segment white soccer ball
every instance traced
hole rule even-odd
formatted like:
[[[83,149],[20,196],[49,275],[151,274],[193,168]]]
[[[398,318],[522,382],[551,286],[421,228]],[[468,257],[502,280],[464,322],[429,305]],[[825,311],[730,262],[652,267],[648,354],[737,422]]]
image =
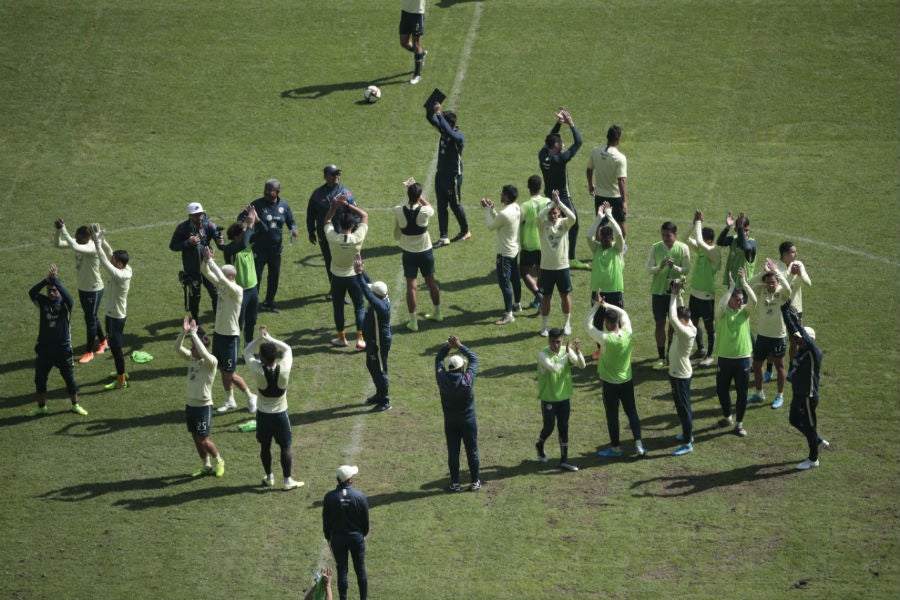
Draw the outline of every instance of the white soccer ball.
[[[369,85],[364,92],[364,96],[367,102],[371,103],[375,103],[380,99],[381,95],[381,89],[374,85]]]

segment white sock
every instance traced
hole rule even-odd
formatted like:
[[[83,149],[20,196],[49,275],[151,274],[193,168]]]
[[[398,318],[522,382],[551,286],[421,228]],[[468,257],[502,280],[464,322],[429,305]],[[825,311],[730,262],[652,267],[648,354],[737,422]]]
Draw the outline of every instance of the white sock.
[[[545,316],[542,315],[542,324],[544,329],[547,329],[548,327],[549,315]]]
[[[564,319],[564,326],[569,326],[570,324],[570,313],[563,313]]]
[[[233,388],[232,389],[226,390],[226,403],[232,404],[235,403],[234,397],[234,393]]]

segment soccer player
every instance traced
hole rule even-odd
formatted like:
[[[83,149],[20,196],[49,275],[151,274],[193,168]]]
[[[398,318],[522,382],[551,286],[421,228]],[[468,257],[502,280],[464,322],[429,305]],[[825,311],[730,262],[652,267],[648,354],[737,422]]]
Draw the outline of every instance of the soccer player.
[[[603,297],[606,303],[614,305],[624,309],[624,237],[617,221],[612,216],[612,207],[607,201],[599,207],[597,216],[588,231],[587,240],[593,254],[591,266],[591,304],[593,305],[599,297]],[[598,312],[594,323],[595,327],[602,328],[603,315]],[[598,347],[591,360],[598,360],[600,351]]]
[[[607,142],[605,146],[598,146],[594,148],[588,160],[586,171],[589,193],[594,197],[595,211],[599,211],[601,204],[608,203],[612,208],[612,217],[620,226],[623,238],[626,234],[626,219],[628,208],[626,196],[627,162],[626,156],[618,149],[622,134],[622,128],[613,124],[606,133]]]
[[[568,162],[575,156],[582,145],[582,139],[575,125],[571,116],[564,107],[559,107],[556,113],[557,121],[549,134],[545,137],[545,144],[538,153],[539,163],[544,181],[544,195],[549,197],[552,191],[557,191],[562,202],[569,209],[572,214],[577,216],[577,211],[569,191],[567,168]],[[569,238],[567,252],[567,257],[572,267],[582,269],[590,269],[588,265],[576,259],[575,250],[577,242],[578,226],[577,219],[573,219],[571,228],[568,233]],[[559,133],[562,124],[566,124],[570,127],[574,140],[572,145],[567,151]]]
[[[816,410],[819,400],[819,377],[823,356],[815,341],[816,333],[811,327],[803,327],[800,317],[787,305],[783,305],[782,310],[784,319],[791,336],[797,339],[798,352],[792,362],[794,374],[791,381],[793,395],[790,407],[789,422],[807,438],[809,452],[808,458],[797,465],[796,469],[805,470],[819,466],[818,454],[820,449],[828,448],[831,444],[818,435]]]
[[[224,249],[224,242],[218,229],[207,217],[202,205],[198,202],[190,202],[187,207],[188,219],[178,225],[170,241],[170,250],[180,252],[182,256],[182,283],[185,287],[186,299],[186,308],[195,322],[199,323],[199,310],[201,294],[201,284],[205,287],[210,297],[214,314],[217,308],[218,294],[214,284],[202,276],[200,267],[203,254],[206,248],[214,244],[220,249]],[[202,328],[198,329],[202,333]]]
[[[686,244],[677,240],[677,227],[672,221],[665,221],[660,228],[661,240],[651,246],[648,259],[647,269],[651,276],[652,311],[655,323],[655,339],[659,358],[653,365],[654,370],[666,369],[666,344],[667,340],[666,323],[668,314],[669,292],[673,281],[683,281],[690,269],[690,250]],[[671,324],[668,329],[668,339],[670,344],[674,331]]]
[[[443,318],[440,308],[440,291],[434,275],[434,258],[431,241],[428,232],[429,219],[435,211],[422,195],[422,185],[410,179],[407,183],[407,204],[395,206],[392,210],[394,218],[394,237],[399,243],[402,253],[403,270],[406,281],[406,300],[409,313],[408,329],[418,332],[417,306],[417,274],[421,272],[429,289],[430,296],[434,306],[434,312],[423,315],[429,319],[442,322]]]
[[[221,414],[237,407],[233,389],[235,385],[247,396],[248,409],[251,414],[256,413],[257,396],[251,392],[248,386],[241,376],[236,373],[237,360],[239,355],[240,337],[241,331],[239,321],[240,310],[242,305],[243,289],[236,281],[236,267],[226,264],[220,269],[213,259],[213,250],[207,247],[201,266],[201,273],[216,286],[219,297],[219,308],[216,314],[215,329],[213,336],[213,353],[217,359],[218,365],[226,395],[226,403],[218,409]]]
[[[692,269],[689,308],[693,325],[697,330],[696,345],[699,355],[703,356],[699,366],[710,366],[714,363],[713,352],[715,337],[714,319],[715,309],[715,293],[716,289],[715,274],[721,264],[721,252],[719,247],[715,245],[715,234],[712,228],[702,227],[703,215],[701,209],[696,209],[694,216],[694,229],[688,241],[690,245],[700,249]],[[704,344],[699,328],[701,318],[706,331],[707,343],[704,357]]]
[[[743,267],[747,282],[753,277],[755,269],[757,249],[756,241],[750,237],[750,220],[744,212],[740,212],[736,220],[730,211],[725,215],[726,226],[716,239],[716,245],[721,247],[730,248],[723,272],[723,283],[729,286],[731,280],[736,281],[738,286],[742,285],[738,272]],[[735,235],[729,235],[733,226]],[[746,296],[743,289],[739,287],[739,291]]]
[[[106,390],[122,389],[128,387],[123,348],[123,337],[127,314],[127,299],[133,274],[132,269],[129,265],[129,253],[123,249],[107,254],[102,247],[103,239],[99,224],[94,224],[94,243],[101,266],[108,274],[107,287],[110,293],[106,296],[105,323],[108,343],[115,363],[116,380],[104,386]]]
[[[349,569],[348,555],[352,558],[361,600],[367,600],[367,575],[365,565],[365,539],[369,531],[369,508],[366,496],[352,487],[354,477],[358,474],[359,470],[356,466],[342,465],[336,471],[337,487],[326,494],[323,500],[322,516],[324,537],[329,543],[336,564],[339,596],[341,600],[347,600],[349,583],[348,577]]]
[[[598,375],[602,383],[604,405],[610,439],[610,447],[597,453],[602,457],[618,457],[623,455],[620,444],[620,434],[618,410],[620,403],[628,419],[634,439],[635,451],[638,456],[646,456],[646,451],[641,442],[641,426],[635,400],[631,361],[633,342],[633,334],[630,319],[625,311],[619,307],[605,302],[603,297],[599,297],[585,319],[585,325],[589,334],[601,346],[597,369]],[[594,326],[594,316],[599,310],[603,313],[603,330]]]
[[[314,190],[308,202],[307,208],[306,223],[310,243],[319,245],[321,250],[329,283],[329,290],[326,296],[327,301],[332,301],[331,281],[332,277],[331,268],[332,256],[328,241],[325,235],[325,218],[330,209],[332,200],[337,197],[343,196],[348,204],[355,204],[355,200],[350,191],[341,184],[342,169],[332,164],[324,167],[323,172],[325,184]],[[337,211],[331,221],[336,230],[340,232],[339,225],[339,213],[344,211]]]
[[[59,218],[55,222],[57,233],[56,243],[59,248],[71,248],[75,254],[75,266],[78,283],[79,301],[83,310],[87,337],[85,351],[78,361],[81,365],[91,361],[95,355],[105,352],[108,348],[108,341],[98,317],[98,313],[104,292],[104,288],[100,270],[99,255],[91,239],[91,229],[87,226],[80,226],[76,231],[74,239],[67,231],[63,219]],[[105,243],[105,251],[112,252],[109,245]],[[99,340],[95,351],[94,340]]]
[[[560,451],[559,469],[573,472],[578,471],[578,467],[568,461],[570,402],[573,390],[571,365],[584,369],[586,363],[580,348],[580,340],[576,338],[571,344],[567,339],[564,347],[562,343],[563,330],[554,327],[548,331],[548,346],[537,353],[537,363],[538,399],[541,404],[543,426],[539,434],[539,438],[535,445],[538,460],[545,464],[549,460],[545,452],[545,443],[556,426],[558,433]]]
[[[182,325],[182,329],[175,343],[175,353],[190,362],[186,382],[186,401],[185,412],[187,428],[190,433],[203,466],[192,474],[195,477],[212,474],[222,478],[225,472],[225,462],[213,441],[209,438],[213,413],[212,387],[217,367],[217,359],[208,350],[208,337],[199,334],[196,321],[185,315]],[[184,341],[189,335],[192,343],[190,350],[184,347]],[[211,463],[211,458],[215,458],[215,467]]]
[[[530,197],[522,203],[520,234],[520,254],[519,269],[521,278],[528,290],[535,295],[530,307],[540,310],[542,297],[538,287],[537,280],[532,275],[533,271],[539,278],[541,259],[541,243],[537,220],[537,216],[550,200],[541,194],[542,182],[540,175],[532,175],[527,182]]]
[[[452,111],[442,112],[442,105],[436,101],[431,107],[426,107],[426,119],[440,134],[435,182],[435,187],[440,238],[433,246],[439,248],[454,242],[464,241],[472,237],[461,198],[461,188],[463,180],[463,166],[461,157],[466,139],[457,125],[457,114]],[[459,233],[449,240],[449,218],[448,207],[453,213],[460,228]]]
[[[797,247],[792,241],[785,241],[779,246],[780,260],[777,264],[778,270],[784,274],[791,288],[791,306],[798,316],[802,325],[803,307],[802,287],[813,285],[803,262],[797,260]],[[798,342],[796,336],[790,335],[789,355],[791,363],[797,354]],[[771,365],[767,363],[767,378],[771,378]],[[788,379],[792,378],[789,370]]]
[[[261,485],[268,487],[274,487],[274,475],[272,471],[271,443],[274,438],[280,449],[280,460],[283,477],[283,489],[287,491],[303,486],[304,482],[291,479],[292,463],[291,449],[292,437],[291,426],[287,411],[287,391],[292,363],[292,351],[289,345],[270,336],[266,327],[260,326],[260,335],[248,344],[243,353],[244,359],[255,378],[260,395],[258,405],[256,438],[260,446],[260,457],[265,475]],[[259,359],[253,354],[259,346]],[[281,358],[277,358],[280,350]]]
[[[684,282],[679,282],[670,289],[669,320],[674,328],[674,335],[668,352],[669,364],[669,379],[677,414],[682,425],[682,433],[675,438],[683,443],[671,453],[674,457],[693,452],[692,417],[691,396],[690,391],[692,372],[690,358],[693,345],[697,334],[696,327],[692,322],[689,308],[676,305]]]
[[[783,273],[779,271],[774,260],[767,258],[762,273],[750,281],[758,295],[757,312],[757,336],[754,344],[752,369],[753,369],[756,392],[747,402],[763,402],[766,397],[763,388],[763,363],[766,359],[773,361],[777,375],[777,395],[770,407],[777,409],[783,405],[783,393],[786,377],[784,362],[787,343],[786,338],[787,334],[782,314],[781,307],[790,302],[791,288]]]
[[[494,324],[503,325],[516,321],[513,312],[521,309],[521,284],[517,260],[519,252],[519,231],[521,220],[521,207],[517,204],[518,190],[514,185],[503,185],[501,193],[501,210],[497,212],[493,200],[484,197],[480,203],[485,209],[485,216],[488,229],[497,233],[497,253],[496,260],[498,284],[501,290],[504,303],[504,316]]]
[[[401,17],[399,27],[399,38],[400,46],[414,55],[414,73],[409,83],[416,86],[421,80],[421,73],[428,51],[423,49],[422,40],[425,30],[425,0],[401,0]]]
[[[481,489],[480,472],[480,462],[478,450],[478,433],[474,393],[474,384],[479,365],[478,356],[462,343],[457,336],[451,335],[446,342],[439,350],[435,358],[436,381],[439,389],[444,420],[444,429],[448,454],[448,465],[451,481],[448,492],[457,492],[461,490],[459,471],[460,466],[459,457],[461,443],[465,448],[471,482],[469,488],[471,492]],[[445,367],[444,360],[452,349],[458,352],[449,358]]]
[[[224,261],[236,268],[235,282],[244,289],[239,316],[239,326],[243,332],[245,345],[251,341],[255,335],[259,306],[258,281],[253,250],[253,233],[258,217],[254,207],[251,205],[246,208],[246,216],[243,222],[236,222],[229,226],[226,233],[229,243],[223,248]]]
[[[71,411],[85,417],[88,413],[78,402],[78,388],[74,374],[74,365],[70,326],[74,300],[58,278],[58,267],[51,263],[47,276],[32,287],[29,291],[29,298],[39,308],[40,326],[35,351],[35,381],[37,405],[28,412],[27,416],[35,416],[47,413],[46,399],[48,374],[55,367],[59,370],[70,396]],[[46,287],[46,295],[39,293]]]
[[[354,260],[354,268],[357,284],[368,302],[368,307],[364,316],[362,330],[365,343],[366,365],[376,389],[375,394],[366,400],[366,404],[373,404],[372,412],[380,412],[392,409],[390,400],[387,362],[392,340],[391,325],[391,306],[386,283],[379,281],[369,284],[361,257],[357,255]]]
[[[566,336],[571,334],[570,320],[572,307],[571,295],[572,289],[568,250],[569,238],[568,233],[577,221],[576,215],[561,199],[557,190],[553,190],[551,202],[539,213],[537,219],[541,245],[541,269],[539,279],[539,289],[542,299],[541,309],[542,327],[539,333],[543,338],[548,336],[548,323],[554,286],[560,293],[560,304],[564,320],[563,332]]]
[[[358,256],[368,232],[368,214],[355,205],[347,202],[347,196],[338,196],[333,199],[326,217],[324,229],[325,237],[332,252],[332,259],[330,267],[331,275],[333,315],[338,337],[331,340],[332,345],[340,347],[349,346],[345,336],[344,297],[349,293],[354,309],[356,332],[356,350],[364,350],[366,346],[362,332],[365,308],[363,292],[358,284],[354,270],[354,257]],[[339,225],[340,231],[330,222],[340,210]]]
[[[270,179],[265,182],[263,197],[255,200],[249,205],[255,209],[257,217],[253,226],[255,267],[258,287],[260,286],[263,272],[268,266],[267,286],[264,300],[259,305],[259,310],[276,313],[280,312],[274,302],[279,283],[283,248],[282,229],[287,224],[292,240],[298,236],[297,226],[289,204],[280,197],[281,185],[279,179]],[[247,209],[238,215],[238,222],[247,219]]]
[[[714,352],[718,357],[716,377],[716,391],[724,417],[718,421],[718,427],[728,427],[734,423],[730,393],[731,384],[734,383],[736,398],[736,421],[734,433],[742,438],[748,434],[742,423],[746,410],[751,364],[752,345],[750,327],[750,314],[755,306],[757,299],[751,287],[747,283],[745,269],[741,266],[738,270],[739,283],[729,274],[729,288],[716,305],[715,320],[716,339]]]

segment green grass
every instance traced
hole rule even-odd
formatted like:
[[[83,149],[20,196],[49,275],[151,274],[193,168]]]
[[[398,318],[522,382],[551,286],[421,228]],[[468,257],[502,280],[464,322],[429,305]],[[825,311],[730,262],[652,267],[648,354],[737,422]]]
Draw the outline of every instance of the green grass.
[[[823,598],[893,598],[900,589],[898,514],[898,388],[900,194],[897,5],[890,2],[614,2],[515,0],[429,2],[426,44],[430,52],[422,85],[407,85],[412,59],[396,45],[397,7],[391,2],[143,3],[25,1],[0,5],[0,142],[0,221],[4,226],[6,298],[0,306],[0,441],[3,500],[0,596],[12,598],[296,597],[325,557],[319,503],[341,462],[360,464],[358,486],[371,498],[372,524],[367,560],[372,598],[619,598],[628,596],[769,598],[804,592]],[[295,366],[289,396],[295,473],[307,486],[290,494],[260,490],[258,449],[253,436],[235,430],[247,413],[215,417],[213,437],[228,462],[224,480],[187,478],[198,462],[183,423],[184,366],[171,352],[182,311],[178,256],[166,244],[188,201],[200,200],[215,219],[226,223],[275,176],[302,223],[307,197],[332,161],[344,167],[344,181],[371,215],[366,268],[391,286],[396,328],[390,363],[394,411],[366,416],[360,403],[372,390],[361,356],[327,347],[333,334],[321,258],[304,238],[286,249],[279,296],[284,312],[260,319],[295,348]],[[599,460],[594,453],[608,441],[594,365],[576,374],[571,436],[575,475],[544,468],[532,456],[540,421],[533,376],[539,321],[529,314],[500,329],[500,297],[493,274],[495,244],[476,202],[508,183],[524,186],[557,105],[567,105],[586,142],[569,173],[581,215],[589,213],[583,170],[588,153],[613,122],[625,128],[622,149],[629,157],[629,239],[625,299],[637,333],[635,381],[649,459]],[[697,444],[692,456],[670,458],[678,427],[665,376],[648,369],[654,353],[645,260],[661,221],[673,219],[685,237],[696,206],[718,230],[726,211],[748,210],[762,255],[774,256],[783,239],[795,240],[815,284],[805,292],[805,320],[817,329],[825,355],[819,430],[834,443],[814,472],[795,473],[806,444],[781,411],[752,407],[743,441],[712,428],[719,415],[712,370],[698,370],[693,383]],[[126,331],[128,348],[151,352],[154,362],[131,366],[132,386],[120,393],[103,392],[112,363],[108,354],[76,370],[88,418],[71,414],[58,375],[51,375],[50,416],[25,418],[34,401],[32,353],[38,318],[25,293],[55,261],[74,292],[72,256],[50,246],[53,218],[71,225],[100,220],[114,247],[129,249],[135,274]],[[464,198],[475,235],[471,241],[435,253],[446,321],[407,334],[399,258],[385,209],[400,201],[405,178],[429,181],[437,138],[423,119],[422,103],[434,85],[448,93],[466,136]],[[484,486],[480,493],[448,496],[442,418],[431,371],[434,353],[451,332],[477,351],[483,364],[476,388]],[[574,272],[575,328],[587,309],[587,272]],[[384,89],[379,104],[363,105],[361,90],[374,81]],[[85,336],[77,308],[72,339],[81,351]]]

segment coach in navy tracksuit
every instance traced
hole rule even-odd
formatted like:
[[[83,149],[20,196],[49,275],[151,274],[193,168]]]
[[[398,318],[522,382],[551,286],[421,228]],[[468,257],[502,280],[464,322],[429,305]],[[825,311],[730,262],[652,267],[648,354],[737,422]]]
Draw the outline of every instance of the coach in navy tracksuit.
[[[391,409],[389,390],[387,361],[392,339],[390,319],[391,307],[386,283],[379,281],[369,284],[366,275],[363,271],[363,265],[360,260],[355,267],[357,271],[356,277],[358,285],[369,304],[364,315],[362,331],[366,347],[366,365],[376,389],[376,393],[366,400],[368,404],[375,404],[371,412],[379,412]]]
[[[348,577],[348,554],[352,558],[361,600],[367,600],[367,575],[365,565],[365,538],[369,531],[369,507],[365,495],[352,487],[353,478],[360,470],[355,466],[343,465],[337,469],[337,487],[325,495],[323,502],[323,530],[325,539],[329,542],[336,564],[339,596],[342,600],[346,600],[349,586]]]
[[[817,422],[816,411],[819,399],[819,383],[820,369],[823,356],[815,341],[815,331],[811,328],[802,326],[798,313],[791,310],[789,303],[782,306],[782,312],[786,326],[790,335],[798,340],[798,352],[792,363],[793,375],[791,380],[793,397],[791,402],[789,417],[790,423],[806,437],[809,449],[809,457],[796,467],[803,470],[819,466],[818,453],[819,447],[829,445],[817,434]]]
[[[477,355],[461,343],[458,337],[450,336],[447,343],[442,346],[435,359],[436,378],[440,393],[444,419],[444,426],[448,452],[448,465],[451,477],[450,492],[460,491],[459,474],[459,456],[461,441],[465,446],[471,479],[470,490],[475,491],[481,488],[479,476],[480,463],[477,442],[477,426],[474,393],[474,385],[479,363]],[[460,353],[451,356],[445,368],[444,361],[452,347]],[[461,355],[466,357],[468,363],[467,367]]]

